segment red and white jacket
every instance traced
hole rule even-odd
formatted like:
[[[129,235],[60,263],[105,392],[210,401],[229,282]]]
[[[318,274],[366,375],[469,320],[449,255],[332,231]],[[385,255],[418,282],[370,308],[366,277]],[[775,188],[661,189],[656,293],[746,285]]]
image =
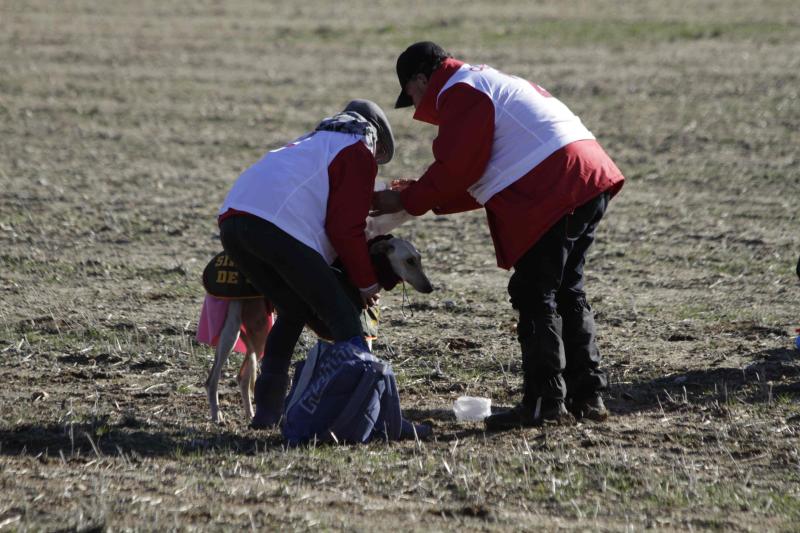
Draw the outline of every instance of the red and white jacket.
[[[499,267],[508,269],[561,218],[604,191],[618,192],[625,178],[576,115],[540,86],[484,66],[473,66],[448,58],[432,75],[413,118],[439,126],[438,136],[433,143],[434,162],[421,178],[401,192],[402,204],[410,214],[419,216],[431,209],[438,214],[452,213],[485,207]]]
[[[241,174],[226,197],[219,211],[219,222],[234,214],[250,214],[271,222],[293,237],[316,251],[330,264],[339,256],[354,285],[362,289],[372,288],[377,282],[370,260],[364,233],[377,171],[377,164],[374,156],[360,136],[340,132],[318,131],[302,137],[283,147],[269,152],[261,159]]]

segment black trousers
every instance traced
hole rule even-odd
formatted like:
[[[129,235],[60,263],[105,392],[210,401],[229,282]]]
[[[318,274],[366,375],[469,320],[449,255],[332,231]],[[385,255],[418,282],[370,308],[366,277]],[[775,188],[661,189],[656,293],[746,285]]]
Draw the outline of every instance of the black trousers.
[[[332,270],[320,254],[291,236],[270,222],[253,216],[234,216],[224,220],[220,227],[220,236],[224,249],[255,288],[271,301],[278,311],[278,316],[268,336],[261,371],[282,373],[288,370],[294,348],[305,324],[314,317],[323,322],[328,328],[334,341],[345,341],[363,334],[359,318],[360,310],[353,304]]]
[[[517,332],[522,352],[524,379],[523,405],[533,405],[538,397],[559,400],[589,397],[607,386],[606,376],[600,368],[601,357],[596,345],[595,323],[584,289],[584,268],[587,252],[594,240],[598,225],[604,214],[610,198],[609,193],[602,193],[562,218],[516,262],[508,287],[512,305],[519,313]]]

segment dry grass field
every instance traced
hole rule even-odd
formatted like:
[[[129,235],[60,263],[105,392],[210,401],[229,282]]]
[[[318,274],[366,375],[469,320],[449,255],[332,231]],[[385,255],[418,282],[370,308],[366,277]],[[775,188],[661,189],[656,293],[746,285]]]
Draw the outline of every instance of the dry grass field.
[[[792,338],[800,322],[797,276],[800,170],[800,7],[795,0],[641,0],[465,2],[341,2],[0,0],[0,531],[285,530],[683,530],[796,531],[800,524],[800,357]],[[533,79],[569,105],[597,136],[629,179],[604,220],[588,266],[589,288],[611,384],[607,399],[614,416],[606,423],[486,434],[480,424],[458,424],[451,403],[463,393],[490,396],[497,406],[513,404],[520,391],[520,364],[506,288],[508,273],[496,268],[483,213],[419,218],[395,232],[416,242],[436,291],[430,295],[387,293],[383,298],[384,329],[374,352],[393,363],[408,416],[436,424],[431,441],[284,449],[278,431],[251,431],[242,416],[234,379],[240,358],[233,357],[222,380],[222,401],[228,424],[210,424],[203,385],[213,352],[193,341],[202,298],[200,271],[219,247],[215,211],[238,173],[268,150],[306,131],[356,96],[373,99],[390,109],[398,90],[393,62],[406,45],[425,38],[438,41],[458,57]],[[412,121],[409,110],[389,110],[398,140],[396,161],[381,169],[380,178],[417,177],[428,165],[435,128]],[[305,333],[298,358],[314,340]]]

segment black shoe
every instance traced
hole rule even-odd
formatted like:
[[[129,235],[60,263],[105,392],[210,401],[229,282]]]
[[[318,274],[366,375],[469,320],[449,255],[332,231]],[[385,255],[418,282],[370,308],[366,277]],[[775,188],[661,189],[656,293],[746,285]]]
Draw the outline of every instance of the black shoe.
[[[567,410],[563,401],[559,400],[549,400],[540,397],[532,408],[520,403],[512,409],[489,416],[484,420],[487,431],[498,431],[526,427],[533,427],[540,426],[547,422],[551,422],[560,425],[570,425],[575,423],[575,419]]]
[[[259,376],[256,382],[255,393],[255,401],[256,405],[255,414],[250,424],[251,429],[266,429],[277,425],[280,421],[283,415],[284,401],[289,382],[288,374],[275,374],[267,373]]]
[[[585,398],[577,400],[573,399],[570,403],[570,410],[577,420],[583,419],[590,420],[597,422],[603,422],[607,420],[609,416],[609,411],[605,406],[601,396],[597,393]]]

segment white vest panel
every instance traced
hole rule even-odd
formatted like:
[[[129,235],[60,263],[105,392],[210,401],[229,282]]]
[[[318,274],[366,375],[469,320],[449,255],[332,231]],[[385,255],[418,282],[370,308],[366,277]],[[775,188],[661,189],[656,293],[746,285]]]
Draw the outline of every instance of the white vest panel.
[[[336,132],[318,131],[299,138],[286,146],[269,152],[257,162],[241,174],[226,197],[220,209],[219,215],[231,209],[247,212],[271,222],[296,239],[320,253],[330,265],[337,256],[325,230],[325,226],[329,189],[328,166],[341,150],[364,139],[360,136]]]
[[[542,88],[524,79],[502,73],[486,65],[476,66],[464,64],[447,81],[437,96],[437,105],[442,93],[457,83],[465,83],[489,96],[495,108],[495,123],[493,143],[490,159],[483,175],[468,191],[482,206],[494,195],[519,179],[557,150],[568,144],[579,140],[594,139],[593,135],[565,105]]]

